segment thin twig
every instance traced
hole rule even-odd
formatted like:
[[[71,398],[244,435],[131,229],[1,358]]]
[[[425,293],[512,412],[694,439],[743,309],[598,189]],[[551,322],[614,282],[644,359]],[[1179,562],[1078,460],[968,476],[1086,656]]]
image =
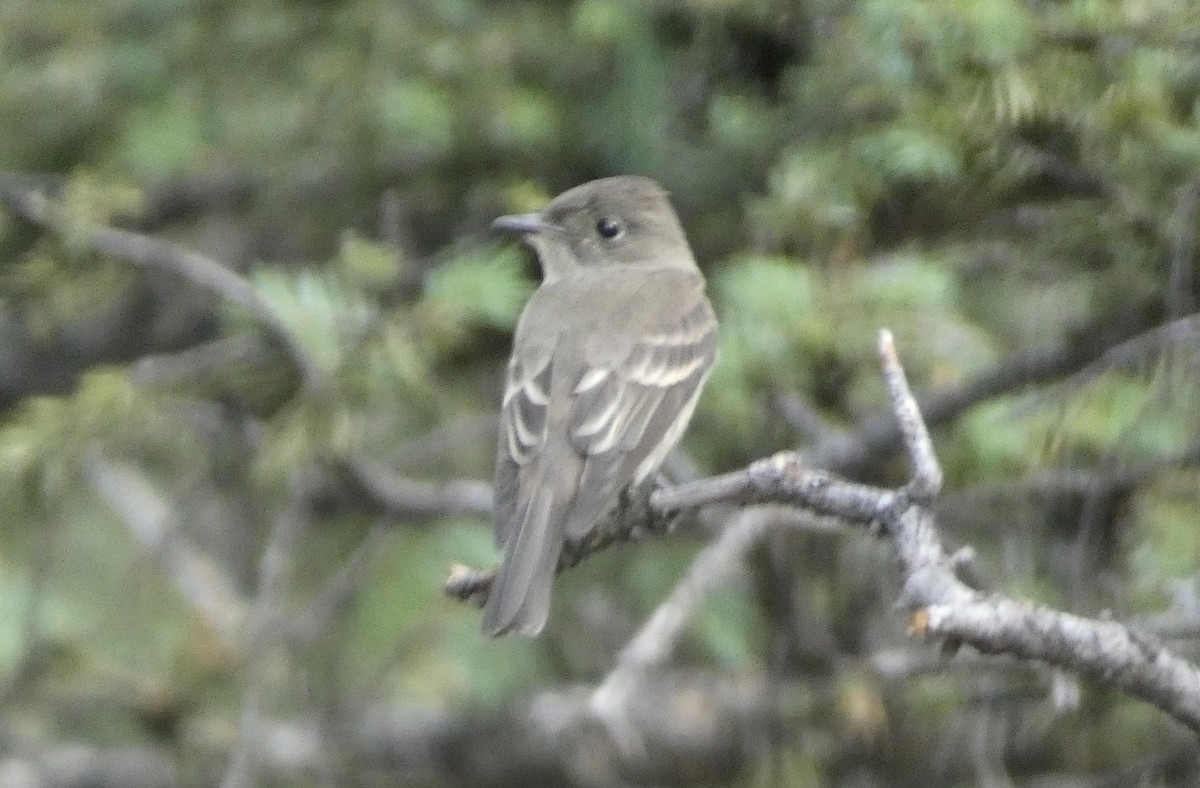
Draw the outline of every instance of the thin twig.
[[[618,705],[642,673],[666,660],[684,627],[699,603],[708,593],[725,582],[750,547],[759,540],[777,524],[778,512],[766,507],[759,507],[743,513],[732,522],[717,539],[700,552],[667,598],[659,605],[650,619],[618,655],[615,667],[593,693],[593,704],[597,709],[610,705],[610,700],[616,697]]]
[[[906,377],[897,357],[892,333],[886,329],[880,332],[879,351],[883,366],[884,381],[890,397],[893,411],[913,466],[913,477],[906,489],[915,501],[923,503],[933,500],[940,492],[943,480],[943,473],[934,453],[933,444],[917,403],[908,385]]]
[[[457,515],[475,515],[490,517],[492,512],[492,490],[486,482],[471,480],[456,480],[448,482],[429,482],[399,476],[379,463],[363,458],[351,458],[343,461],[334,470],[339,472],[352,490],[388,516],[405,522]]]
[[[997,594],[983,594],[967,586],[957,577],[958,560],[943,549],[930,512],[918,503],[898,498],[886,528],[904,577],[904,595],[912,610],[910,629],[914,634],[958,640],[987,653],[1005,653],[1067,667],[1117,686],[1157,706],[1200,734],[1200,669],[1173,654],[1152,638],[1140,636],[1115,621],[1090,619]],[[910,432],[909,416],[920,412],[903,379],[903,372],[896,361],[894,370],[885,373],[896,416],[907,436],[906,442],[915,471],[930,467],[922,427]],[[894,353],[884,352],[885,367],[893,366]],[[930,482],[918,482],[912,485],[925,490]]]
[[[292,578],[298,544],[307,522],[308,514],[301,489],[305,483],[300,474],[293,481],[288,500],[277,516],[259,563],[258,593],[246,623],[248,663],[246,670],[238,735],[221,788],[248,788],[261,782],[257,778],[266,735],[265,706],[270,695],[271,667],[287,640],[286,596]]]

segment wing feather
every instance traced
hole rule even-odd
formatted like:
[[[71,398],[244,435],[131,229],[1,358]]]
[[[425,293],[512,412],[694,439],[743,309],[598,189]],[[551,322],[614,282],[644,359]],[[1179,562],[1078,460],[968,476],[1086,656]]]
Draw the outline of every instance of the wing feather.
[[[518,503],[522,497],[519,493],[523,480],[529,475],[528,470],[537,458],[544,440],[550,388],[553,370],[549,353],[522,366],[515,358],[508,366],[500,420],[500,435],[494,482],[495,518],[495,534],[497,546],[502,546],[517,525],[519,516]]]
[[[707,300],[702,300],[678,322],[634,343],[626,356],[607,368],[602,382],[573,388],[572,423],[581,425],[572,434],[574,447],[585,460],[579,486],[566,528],[568,537],[581,538],[614,506],[621,491],[630,484],[639,482],[657,467],[681,434],[716,355],[715,323]],[[584,371],[581,382],[601,379],[595,368]]]
[[[518,328],[517,342],[523,349],[508,366],[502,403],[495,480],[495,536],[505,555],[484,611],[484,631],[493,635],[514,629],[534,634],[545,621],[551,583],[564,538],[580,538],[617,503],[621,491],[653,472],[681,435],[715,358],[715,321],[700,278],[665,271],[657,281],[664,286],[691,288],[690,309],[666,315],[648,332],[643,324],[635,333],[625,324],[614,325],[609,311],[604,323],[555,331],[562,314],[543,311],[532,301]],[[646,314],[654,287],[614,288],[599,292],[586,281],[559,282],[559,287],[577,287],[580,300],[601,297],[616,313]]]

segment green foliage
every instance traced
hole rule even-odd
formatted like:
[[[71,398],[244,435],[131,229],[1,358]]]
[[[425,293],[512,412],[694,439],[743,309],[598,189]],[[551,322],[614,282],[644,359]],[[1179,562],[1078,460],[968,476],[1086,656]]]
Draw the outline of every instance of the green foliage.
[[[333,271],[309,271],[294,273],[263,267],[254,273],[255,289],[315,362],[327,372],[335,372],[346,363],[358,340],[370,327],[375,311],[363,294],[351,287]],[[249,316],[241,315],[242,322],[250,320]]]
[[[77,469],[89,451],[101,443],[124,447],[142,447],[161,441],[170,421],[154,405],[154,401],[130,382],[124,373],[116,370],[98,370],[86,376],[73,396],[68,398],[40,397],[28,400],[16,416],[0,426],[0,445],[4,462],[0,477],[5,484],[24,485],[36,480],[38,486],[51,485],[37,490],[36,494],[55,499],[68,493],[77,484]],[[181,449],[189,445],[185,434],[175,436]]]
[[[805,248],[826,249],[844,235],[852,234],[863,221],[855,185],[845,171],[843,156],[840,151],[825,151],[807,147],[785,155],[770,175],[771,198],[758,204],[755,214],[756,223],[762,231]]]
[[[1110,373],[1094,382],[1068,404],[1057,404],[1052,401],[1038,402],[1035,396],[1014,401],[997,400],[977,408],[963,420],[957,433],[971,450],[969,466],[979,478],[1001,475],[1020,475],[1040,466],[1052,457],[1073,458],[1072,464],[1107,455],[1116,444],[1122,446],[1121,456],[1129,461],[1160,456],[1180,450],[1196,415],[1193,405],[1184,402],[1166,403],[1148,388],[1144,379]]]
[[[140,177],[152,177],[170,173],[183,173],[193,164],[204,144],[201,108],[195,97],[171,92],[157,103],[133,108],[121,133],[123,138],[114,146],[116,157],[115,166]]]
[[[982,477],[1021,475],[1038,466],[1046,457],[1050,431],[1057,425],[1057,421],[1046,422],[1054,417],[1040,414],[1041,418],[1013,419],[1014,406],[1010,401],[998,400],[977,407],[960,423],[959,435],[971,454],[963,461],[965,466]]]
[[[925,260],[915,256],[894,256],[869,266],[849,266],[838,269],[815,269],[791,258],[743,256],[732,261],[711,283],[722,323],[720,357],[701,407],[708,420],[719,425],[720,442],[714,451],[724,454],[743,446],[751,457],[777,430],[762,406],[763,393],[818,390],[831,369],[848,370],[841,407],[861,413],[884,406],[874,351],[879,327],[890,327],[906,351],[905,362],[914,381],[952,382],[985,367],[996,358],[985,332],[959,312],[959,286],[940,259]]]
[[[1134,539],[1130,554],[1130,574],[1138,608],[1147,612],[1159,611],[1168,606],[1174,596],[1186,598],[1195,592],[1195,567],[1200,564],[1200,534],[1195,526],[1194,479],[1189,472],[1172,474],[1150,489],[1137,501],[1139,520],[1143,525]]]
[[[449,567],[446,556],[484,566],[492,557],[491,536],[473,523],[447,523],[440,529],[423,533],[398,533],[377,556],[352,616],[346,621],[344,637],[349,641],[344,653],[347,675],[357,677],[353,691],[379,697],[381,677],[388,695],[424,703],[447,697],[470,697],[484,704],[498,703],[521,685],[534,680],[545,667],[536,644],[523,639],[481,641],[478,631],[478,615],[471,609],[451,602],[439,590]]]
[[[71,180],[64,189],[62,204],[65,218],[63,231],[58,238],[38,240],[0,269],[0,299],[11,309],[20,309],[30,342],[35,346],[52,346],[77,333],[87,333],[93,323],[101,325],[122,313],[137,296],[138,275],[126,265],[117,265],[101,258],[88,248],[86,234],[91,226],[134,211],[141,201],[138,190],[118,182],[102,182],[93,175],[83,174]]]
[[[765,426],[762,405],[763,386],[769,384],[786,389],[802,388],[810,381],[812,352],[827,341],[827,325],[817,311],[817,297],[811,270],[801,266],[798,261],[785,258],[747,258],[725,268],[710,284],[721,324],[719,358],[700,404],[701,416],[716,427],[713,444],[704,443],[705,452],[724,461],[750,453],[760,444]]]
[[[696,618],[695,625],[698,640],[704,647],[706,656],[723,669],[729,671],[738,671],[755,662],[757,656],[756,649],[759,639],[751,604],[744,588],[719,589],[707,597],[705,607]]]
[[[728,342],[735,367],[749,365],[761,375],[774,369],[778,372],[801,374],[803,359],[796,346],[806,343],[812,348],[830,340],[827,335],[817,333],[825,328],[817,312],[817,290],[813,281],[814,273],[797,261],[784,258],[747,258],[733,262],[713,283],[712,289],[720,307],[722,320],[722,339]],[[795,363],[788,363],[788,357],[795,357]]]
[[[470,339],[472,329],[484,328],[511,330],[532,289],[522,275],[523,259],[521,250],[512,245],[501,248],[485,248],[469,250],[431,270],[425,283],[425,294],[414,315],[422,328],[424,338],[433,354],[461,348]]]
[[[381,243],[371,241],[352,233],[347,233],[343,238],[339,253],[334,263],[352,286],[373,294],[385,292],[397,282],[403,272],[403,265],[397,250]]]
[[[532,285],[527,251],[480,240],[493,215],[534,210],[560,189],[598,175],[640,171],[665,183],[704,265],[721,322],[720,357],[685,443],[703,471],[726,470],[797,442],[772,405],[775,395],[798,393],[836,428],[879,413],[885,405],[875,349],[879,328],[891,328],[914,386],[933,389],[969,380],[1012,355],[1077,339],[1172,300],[1167,277],[1194,270],[1196,217],[1186,193],[1200,167],[1200,71],[1193,55],[1200,4],[930,0],[621,2],[191,2],[45,2],[0,4],[0,168],[29,174],[67,209],[63,232],[42,235],[6,212],[0,219],[0,587],[0,668],[16,668],[32,603],[55,654],[39,688],[50,701],[108,683],[131,697],[164,684],[232,727],[242,698],[240,656],[187,605],[169,575],[85,483],[92,458],[115,456],[138,467],[180,514],[182,537],[223,558],[244,594],[257,588],[259,552],[286,501],[302,487],[316,499],[297,553],[289,613],[321,591],[370,525],[361,502],[306,489],[332,459],[363,456],[424,480],[487,475],[494,446],[494,415],[509,334]],[[445,601],[437,590],[451,562],[487,565],[497,556],[486,523],[468,518],[404,527],[385,541],[327,641],[297,647],[288,664],[331,709],[350,699],[496,704],[536,686],[589,677],[611,665],[611,642],[656,606],[688,567],[694,551],[673,538],[611,552],[562,577],[552,624],[542,641],[480,641],[475,611]],[[987,400],[934,431],[952,492],[1016,484],[1057,468],[1134,467],[1167,459],[1196,441],[1195,372],[1188,343],[1177,341],[1145,362]],[[1113,600],[1114,614],[1160,611],[1197,566],[1194,473],[1159,473],[1112,513],[1116,559],[1100,569],[1105,591],[1065,589],[1045,528],[1069,543],[1082,516],[1035,497],[971,513],[981,554],[1010,592],[1068,604]],[[331,385],[314,394],[258,318],[171,275],[95,255],[82,229],[116,222],[199,249],[239,269]],[[686,645],[687,660],[730,673],[756,670],[778,646],[742,586],[705,601]],[[942,673],[889,692],[879,751],[915,752],[959,726],[967,687]],[[874,599],[863,613],[844,557],[794,581],[816,611],[847,611],[838,660],[890,648],[895,613]],[[1113,737],[1150,729],[1144,708],[1104,697],[1044,748],[1052,771],[1100,761]],[[824,719],[808,719],[818,745],[779,756],[801,782],[837,781],[828,751],[856,753]],[[138,742],[131,714],[102,706],[72,729],[72,740]],[[626,617],[602,635],[583,631],[594,600]],[[1140,733],[1138,762],[1155,744]],[[318,689],[323,668],[340,677]]]
[[[406,154],[433,157],[446,154],[453,147],[453,97],[449,92],[427,81],[414,79],[395,82],[389,85],[376,96],[378,117],[378,132],[382,139],[393,140]]]

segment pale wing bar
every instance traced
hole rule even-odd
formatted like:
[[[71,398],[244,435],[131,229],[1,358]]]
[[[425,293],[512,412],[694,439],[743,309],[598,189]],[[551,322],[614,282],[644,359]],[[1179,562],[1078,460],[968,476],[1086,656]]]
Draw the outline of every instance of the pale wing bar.
[[[499,444],[494,485],[496,543],[502,547],[523,515],[519,509],[528,498],[528,491],[522,496],[521,485],[527,484],[530,471],[535,467],[544,442],[552,372],[552,366],[548,355],[536,368],[525,368],[514,362],[508,368],[500,420],[501,439]]]
[[[548,357],[539,369],[527,370],[514,363],[509,367],[502,407],[502,425],[509,457],[519,465],[527,465],[536,455],[544,437],[546,412],[549,401],[551,367]]]
[[[586,456],[602,454],[617,448],[628,451],[638,446],[648,425],[669,391],[678,385],[690,392],[700,384],[713,361],[715,353],[715,334],[706,303],[702,303],[684,318],[675,329],[647,337],[637,343],[623,362],[611,368],[593,368],[586,371],[572,391],[574,397],[572,443],[581,454]]]
[[[672,329],[646,338],[636,344],[624,361],[610,368],[587,370],[573,389],[572,445],[585,461],[567,528],[568,537],[584,535],[615,503],[623,487],[638,482],[661,462],[667,448],[664,443],[677,441],[696,402],[697,396],[715,357],[715,328],[707,302],[700,304]]]

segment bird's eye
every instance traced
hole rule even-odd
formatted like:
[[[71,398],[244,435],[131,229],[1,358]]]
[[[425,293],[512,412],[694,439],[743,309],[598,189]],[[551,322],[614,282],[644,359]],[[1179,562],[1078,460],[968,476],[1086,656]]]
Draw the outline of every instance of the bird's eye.
[[[620,221],[612,217],[604,217],[597,222],[596,227],[596,231],[602,238],[610,240],[616,238],[624,232],[624,228]]]

